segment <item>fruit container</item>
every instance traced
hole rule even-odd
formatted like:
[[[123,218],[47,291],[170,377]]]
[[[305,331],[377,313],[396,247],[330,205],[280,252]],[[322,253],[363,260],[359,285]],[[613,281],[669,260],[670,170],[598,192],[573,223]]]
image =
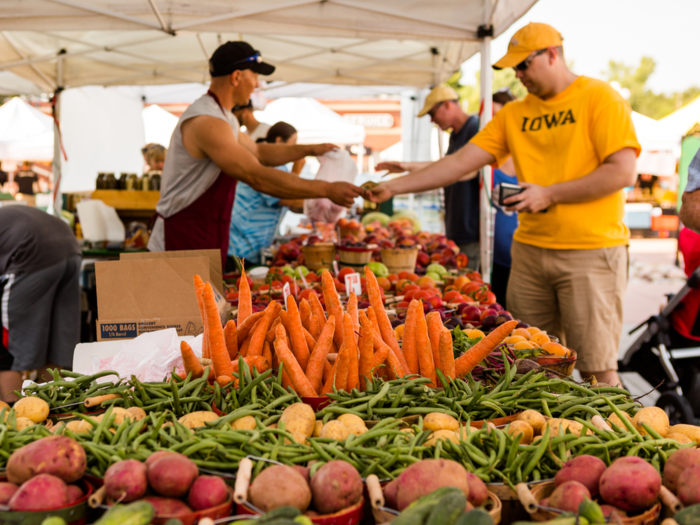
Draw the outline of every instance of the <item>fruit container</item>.
[[[500,509],[501,519],[504,523],[509,523],[528,520],[530,516],[525,509],[518,498],[518,496],[506,483],[486,483],[489,494],[495,494],[501,503]],[[532,488],[544,483],[542,482],[533,482],[526,484]]]
[[[180,520],[183,525],[195,525],[203,518],[208,518],[215,520],[227,517],[232,515],[233,505],[233,487],[228,487],[229,494],[227,500],[220,505],[183,515],[173,516],[161,516],[155,517],[151,523],[154,525],[164,525],[167,521],[175,518]]]
[[[661,510],[661,504],[657,503],[651,508],[641,513],[634,516],[630,516],[619,520],[620,525],[654,525],[658,523]],[[556,487],[553,480],[533,487],[528,491],[536,503],[550,496]],[[533,521],[542,522],[550,520],[559,517],[557,513],[542,509],[538,509],[530,515]],[[527,493],[524,497],[527,498]]]
[[[404,271],[413,273],[415,271],[418,254],[418,248],[405,248],[401,249],[393,248],[381,249],[381,256],[382,262],[387,268],[390,274],[398,274]]]
[[[362,497],[357,503],[340,511],[332,514],[309,516],[311,522],[317,525],[358,525],[362,520],[363,516],[364,498]],[[237,504],[237,516],[248,515],[254,516],[259,514],[244,503],[242,504]]]
[[[332,243],[319,243],[317,244],[304,246],[302,249],[306,265],[310,270],[315,271],[324,269],[331,270],[336,256],[336,246]]]
[[[567,357],[556,357],[538,356],[535,361],[542,367],[559,373],[566,376],[572,376],[577,360],[577,353],[571,349],[571,354]]]
[[[93,485],[84,478],[75,483],[82,488],[84,492],[84,496],[78,500],[67,505],[55,509],[38,511],[0,511],[0,523],[4,524],[19,525],[40,525],[47,517],[60,517],[69,525],[84,525],[88,523],[88,512],[87,501],[93,492]],[[6,476],[1,476],[0,481],[7,481]]]
[[[301,397],[302,402],[309,405],[313,408],[314,412],[317,412],[325,407],[331,403],[331,399],[326,396],[320,396],[318,397]]]
[[[367,247],[357,247],[338,245],[336,249],[338,253],[340,268],[349,267],[361,272],[364,266],[370,263],[372,258],[373,248]]]

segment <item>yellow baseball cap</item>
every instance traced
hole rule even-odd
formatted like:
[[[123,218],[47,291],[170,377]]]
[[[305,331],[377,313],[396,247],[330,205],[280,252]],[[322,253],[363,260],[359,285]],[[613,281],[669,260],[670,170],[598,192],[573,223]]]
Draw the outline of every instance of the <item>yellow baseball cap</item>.
[[[426,98],[424,106],[417,116],[417,117],[421,117],[429,113],[433,108],[437,104],[444,101],[453,100],[455,101],[459,99],[458,95],[454,89],[447,85],[439,85],[432,89]]]
[[[532,52],[551,47],[561,46],[563,42],[563,38],[557,30],[548,24],[532,22],[523,27],[514,34],[509,43],[506,55],[494,64],[493,68],[499,70],[505,68],[514,67],[525,60]]]

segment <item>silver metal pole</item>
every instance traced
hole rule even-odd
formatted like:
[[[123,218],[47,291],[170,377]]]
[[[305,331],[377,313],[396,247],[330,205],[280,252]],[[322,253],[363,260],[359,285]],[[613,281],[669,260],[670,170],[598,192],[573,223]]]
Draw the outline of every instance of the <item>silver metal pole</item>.
[[[491,282],[495,214],[490,201],[492,185],[492,172],[490,166],[485,166],[482,170],[480,188],[480,264],[482,277],[487,284]],[[492,118],[492,71],[490,55],[490,43],[492,39],[489,35],[481,38],[480,50],[481,56],[481,96],[483,109],[480,120],[480,129],[484,128]]]
[[[61,180],[61,168],[62,160],[61,139],[59,127],[60,117],[61,95],[64,84],[64,60],[63,53],[66,51],[62,51],[57,57],[56,76],[56,89],[54,93],[54,146],[54,150],[52,166],[53,176],[53,214],[61,218],[62,200],[62,195],[60,190]]]

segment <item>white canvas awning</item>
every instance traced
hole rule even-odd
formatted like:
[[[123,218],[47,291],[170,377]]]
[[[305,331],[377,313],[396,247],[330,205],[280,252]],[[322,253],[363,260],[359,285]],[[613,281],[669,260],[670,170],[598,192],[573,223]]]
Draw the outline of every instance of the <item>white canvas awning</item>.
[[[668,127],[664,125],[662,121],[658,121],[633,111],[632,118],[638,140],[643,149],[637,160],[637,173],[661,176],[670,176],[676,173],[676,161],[679,157],[680,151],[680,137],[669,131]]]
[[[131,84],[140,85],[207,81],[207,58],[222,41],[244,39],[261,51],[266,60],[278,67],[271,80],[359,85],[375,84],[425,86],[442,81],[459,69],[461,63],[479,51],[479,26],[492,24],[494,37],[499,35],[535,4],[537,0],[442,0],[438,2],[409,2],[398,0],[270,0],[263,2],[244,0],[205,0],[195,3],[183,0],[4,0],[0,5],[0,69],[11,71],[51,91],[59,83],[56,63],[59,54],[64,61],[63,86]]]
[[[14,97],[0,107],[0,160],[20,161],[50,161],[53,157],[53,119],[25,102],[18,97]]]
[[[157,143],[165,147],[169,147],[171,137],[179,118],[159,106],[154,104],[143,109],[142,113],[145,136],[145,143]]]

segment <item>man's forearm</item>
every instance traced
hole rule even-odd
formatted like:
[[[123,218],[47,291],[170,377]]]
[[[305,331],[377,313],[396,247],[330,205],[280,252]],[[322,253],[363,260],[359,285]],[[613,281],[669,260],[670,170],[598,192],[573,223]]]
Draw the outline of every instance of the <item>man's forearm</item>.
[[[682,206],[680,212],[680,218],[684,225],[697,233],[700,233],[700,189],[693,192],[684,192],[682,196]]]
[[[412,173],[416,171],[421,170],[433,164],[433,162],[403,162],[401,164],[404,169],[410,173]]]
[[[279,166],[301,159],[309,155],[309,147],[305,145],[295,145],[275,144],[257,143],[258,153],[258,157],[261,164],[272,167]]]
[[[293,176],[284,171],[265,167],[259,167],[243,175],[239,178],[258,192],[266,194],[282,199],[297,199],[322,198],[327,196],[329,183],[325,181],[308,180]]]

